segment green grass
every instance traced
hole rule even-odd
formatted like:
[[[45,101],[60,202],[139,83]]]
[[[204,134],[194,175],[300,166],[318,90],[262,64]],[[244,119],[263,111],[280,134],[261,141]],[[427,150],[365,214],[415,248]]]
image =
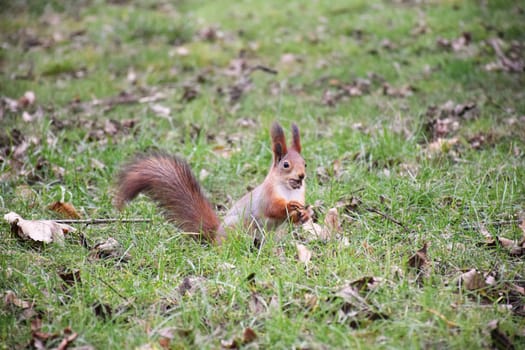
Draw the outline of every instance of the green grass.
[[[34,246],[11,235],[7,222],[0,225],[0,292],[13,291],[22,300],[33,302],[44,332],[60,333],[68,326],[79,335],[72,345],[90,345],[102,349],[136,348],[145,344],[161,349],[158,332],[167,326],[172,331],[171,348],[219,348],[223,339],[242,338],[243,329],[252,327],[258,338],[245,348],[400,348],[489,348],[492,342],[487,323],[495,318],[516,348],[524,347],[525,320],[504,307],[507,281],[525,286],[524,257],[511,257],[504,248],[487,248],[476,224],[522,219],[525,212],[525,105],[523,72],[488,71],[483,67],[497,59],[487,40],[500,36],[506,53],[513,41],[525,45],[523,8],[510,1],[433,1],[422,4],[386,1],[267,2],[222,0],[161,3],[150,1],[51,3],[44,6],[38,1],[0,2],[0,96],[18,100],[28,89],[36,94],[36,103],[26,111],[40,117],[29,123],[22,120],[22,110],[11,112],[2,101],[0,119],[0,212],[15,211],[27,219],[56,218],[46,207],[59,199],[72,203],[85,218],[151,218],[152,223],[77,226],[91,246],[113,236],[132,257],[128,262],[93,260],[75,232],[63,245]],[[213,203],[225,208],[265,177],[271,160],[268,130],[273,120],[279,120],[289,133],[291,121],[299,123],[308,171],[307,203],[316,204],[321,224],[328,209],[355,196],[362,201],[354,211],[338,210],[343,222],[342,237],[326,242],[305,243],[314,255],[307,268],[297,260],[295,244],[303,241],[286,226],[283,234],[268,232],[269,240],[257,251],[244,233],[235,231],[220,249],[188,239],[165,221],[152,203],[142,196],[120,214],[112,205],[115,176],[121,164],[138,152],[160,149],[186,157],[197,175],[204,169],[209,175],[201,181]],[[476,103],[475,117],[458,118],[458,128],[447,136],[459,139],[449,152],[428,152],[431,135],[425,131],[430,106],[442,107],[449,99],[455,104]],[[362,316],[354,327],[340,318],[343,301],[333,296],[346,283],[368,275],[383,279],[377,288],[360,292],[370,306],[387,317],[375,321]],[[31,343],[31,320],[21,308],[4,302],[0,308],[0,349],[21,348]],[[251,86],[232,104],[229,93],[240,78],[224,74],[232,60],[242,56],[250,66],[261,65],[278,70],[277,76],[257,70],[250,74]],[[458,288],[457,277],[471,268],[495,273],[500,297]],[[323,103],[326,91],[340,92],[337,86],[350,84],[357,79],[370,79],[369,89],[362,96],[341,98],[332,107]],[[425,242],[429,243],[430,270],[420,286],[407,261]],[[472,44],[458,53],[436,45],[437,38],[454,40],[464,32],[472,34]],[[164,94],[162,99],[152,103],[110,104],[123,90],[136,98]],[[522,231],[514,224],[486,226],[493,235],[519,240]],[[384,81],[396,89],[409,85],[415,88],[413,95],[399,98],[383,94]],[[107,120],[125,121],[135,119],[133,128],[120,127],[114,135],[104,131]],[[80,271],[80,281],[67,286],[59,275],[63,269]],[[17,157],[12,152],[19,143],[18,130],[30,146]],[[158,116],[151,108],[155,103],[171,109],[170,117]],[[209,27],[216,28],[218,39],[207,40],[198,33]],[[372,207],[404,224],[406,229],[366,209]],[[178,292],[185,278],[196,281],[188,294]],[[487,142],[474,149],[468,140],[481,133]],[[199,92],[192,102],[182,99],[188,85]],[[253,119],[258,127],[244,128],[237,122],[244,117]],[[332,177],[323,180],[317,169],[324,168]],[[103,304],[110,313],[102,316],[95,305]],[[340,174],[334,174],[334,160],[342,163]],[[295,55],[292,63],[281,59],[286,53]],[[412,33],[421,21],[427,31]],[[48,347],[58,346],[60,337],[46,343]],[[383,45],[385,38],[395,46],[391,50]],[[187,56],[177,53],[180,45],[187,49]],[[225,158],[217,150],[225,146],[228,152]],[[127,79],[131,71],[137,76],[134,82]]]

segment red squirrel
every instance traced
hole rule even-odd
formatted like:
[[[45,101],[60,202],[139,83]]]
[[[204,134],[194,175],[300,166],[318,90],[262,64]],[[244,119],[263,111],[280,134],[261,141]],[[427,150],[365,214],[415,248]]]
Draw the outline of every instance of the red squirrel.
[[[202,190],[190,167],[185,161],[178,157],[160,154],[152,154],[138,157],[123,167],[118,177],[116,200],[116,206],[120,209],[139,194],[143,192],[156,202],[165,212],[167,218],[175,223],[184,231],[199,232],[210,242],[220,245],[226,237],[225,229],[239,225],[251,231],[263,228],[273,229],[289,219],[294,223],[304,223],[310,218],[311,210],[305,206],[305,192],[306,164],[301,155],[301,146],[299,130],[296,124],[292,124],[292,142],[288,148],[282,127],[275,121],[271,129],[273,160],[268,174],[262,183],[235,203],[225,216],[222,224]]]

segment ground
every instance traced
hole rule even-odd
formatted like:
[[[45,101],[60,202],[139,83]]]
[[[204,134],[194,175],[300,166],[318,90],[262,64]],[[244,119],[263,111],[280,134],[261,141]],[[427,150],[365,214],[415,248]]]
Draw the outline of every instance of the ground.
[[[322,349],[335,348],[519,348],[525,346],[525,224],[520,224],[525,217],[525,7],[514,1],[213,1],[121,1],[0,1],[0,208],[3,215],[12,211],[27,219],[119,219],[105,224],[78,225],[61,243],[44,244],[20,239],[5,220],[0,226],[0,348],[81,347],[103,349],[217,348],[221,347]],[[271,162],[269,127],[277,119],[289,138],[293,121],[300,129],[307,168],[307,201],[313,208],[324,237],[289,224],[267,235],[266,243],[257,248],[243,231],[230,232],[230,239],[220,248],[192,239],[164,220],[160,210],[144,196],[119,213],[112,204],[116,176],[121,165],[136,153],[160,150],[186,158],[221,216],[239,196],[263,181]],[[132,223],[120,219],[150,219]]]

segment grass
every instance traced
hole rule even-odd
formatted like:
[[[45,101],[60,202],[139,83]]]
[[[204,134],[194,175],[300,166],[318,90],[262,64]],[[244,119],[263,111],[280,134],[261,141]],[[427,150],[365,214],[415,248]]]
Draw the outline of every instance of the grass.
[[[33,303],[34,316],[6,301],[0,308],[0,348],[21,348],[31,343],[31,319],[42,318],[42,332],[61,333],[68,326],[79,335],[72,345],[107,349],[168,347],[158,331],[171,331],[169,348],[217,348],[227,339],[242,339],[243,329],[252,328],[258,337],[245,348],[489,348],[493,342],[486,324],[494,318],[516,348],[524,346],[524,319],[504,306],[510,283],[524,286],[524,257],[511,257],[503,247],[487,248],[476,224],[486,223],[490,234],[518,240],[522,233],[516,223],[499,226],[489,223],[523,218],[525,198],[524,72],[487,71],[484,66],[498,60],[487,40],[499,36],[507,53],[514,41],[524,46],[523,8],[511,1],[432,1],[425,4],[382,1],[264,2],[222,0],[163,3],[150,1],[51,3],[24,1],[4,3],[0,21],[0,96],[18,100],[28,89],[36,94],[35,104],[25,108],[36,120],[24,122],[21,109],[12,112],[2,103],[0,119],[0,211],[15,211],[27,219],[59,218],[46,207],[57,200],[71,202],[85,218],[151,218],[152,223],[77,226],[91,246],[112,236],[122,245],[117,259],[94,259],[75,233],[62,245],[35,246],[13,237],[6,222],[0,226],[0,292],[13,291],[19,299]],[[223,208],[264,179],[271,159],[268,130],[273,120],[279,120],[289,133],[291,121],[299,123],[308,170],[307,203],[315,204],[321,224],[328,209],[357,197],[360,202],[353,210],[338,209],[343,224],[341,237],[325,242],[305,242],[288,226],[283,234],[269,232],[269,240],[257,251],[243,232],[232,232],[224,247],[212,247],[188,239],[165,221],[152,203],[142,196],[120,214],[112,205],[112,189],[119,166],[135,153],[158,148],[187,158],[196,174],[209,173],[202,181],[213,203]],[[360,293],[370,307],[385,317],[375,320],[359,315],[357,324],[344,319],[345,303],[333,295],[348,282],[367,276],[382,279],[378,287]],[[454,105],[476,103],[474,113],[454,118],[459,124],[442,137],[458,139],[454,146],[428,151],[436,138],[427,129],[431,105],[443,109],[449,99]],[[471,268],[496,275],[498,296],[484,291],[468,291],[457,286],[457,277]],[[224,74],[233,59],[241,57],[251,66],[262,65],[278,70],[277,76],[253,70],[248,90],[239,76]],[[429,273],[420,285],[407,260],[428,241]],[[368,79],[370,85],[361,96],[344,96],[327,106],[326,94],[336,94],[357,79]],[[472,42],[456,52],[438,47],[437,38],[456,40],[464,31],[471,34]],[[122,90],[137,98],[163,94],[156,102],[121,104],[114,102]],[[297,260],[296,244],[305,243],[314,255],[307,267]],[[382,93],[384,82],[396,89],[411,85],[413,93],[399,98]],[[80,272],[80,281],[67,285],[59,275],[64,270]],[[12,153],[20,142],[18,130],[29,145],[20,155]],[[169,116],[160,116],[151,107],[156,104],[170,108]],[[402,223],[406,229],[366,208],[373,208]],[[255,120],[256,127],[242,127],[239,120]],[[189,88],[197,93],[191,101],[184,97]],[[62,336],[47,342],[48,347],[58,346]],[[187,277],[192,289],[179,293]],[[236,88],[243,92],[237,101],[230,93]],[[116,131],[108,130],[108,120],[116,120]],[[120,261],[125,251],[132,256],[127,263]],[[474,146],[472,139],[482,136],[481,146]],[[121,125],[132,118],[136,122],[129,128]],[[514,302],[523,307],[523,294]],[[211,27],[211,38],[201,33]]]

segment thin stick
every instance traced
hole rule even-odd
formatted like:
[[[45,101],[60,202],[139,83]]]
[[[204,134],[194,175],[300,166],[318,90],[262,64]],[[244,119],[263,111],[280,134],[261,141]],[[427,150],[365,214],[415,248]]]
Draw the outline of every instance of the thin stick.
[[[83,224],[87,225],[94,224],[100,224],[117,223],[115,222],[122,223],[135,223],[150,222],[153,220],[149,219],[119,219],[111,218],[109,219],[74,219],[52,220],[57,223],[68,224]]]
[[[278,73],[278,71],[269,67],[261,65],[257,65],[253,67],[252,67],[250,73],[256,70],[260,70],[266,73],[272,74],[273,75],[277,75]]]
[[[454,322],[449,320],[442,314],[436,310],[429,308],[424,307],[425,310],[433,314],[442,320],[446,323],[448,327],[453,328],[458,328],[459,326],[458,324]]]
[[[113,291],[113,292],[126,301],[128,301],[128,298],[122,294],[110,284],[103,279],[97,276],[95,276],[95,278],[102,282],[107,287]]]
[[[372,207],[370,208],[366,208],[366,210],[370,212],[375,213],[392,222],[396,224],[401,227],[407,232],[409,231],[405,225],[401,222],[389,215],[378,210],[378,209]]]

